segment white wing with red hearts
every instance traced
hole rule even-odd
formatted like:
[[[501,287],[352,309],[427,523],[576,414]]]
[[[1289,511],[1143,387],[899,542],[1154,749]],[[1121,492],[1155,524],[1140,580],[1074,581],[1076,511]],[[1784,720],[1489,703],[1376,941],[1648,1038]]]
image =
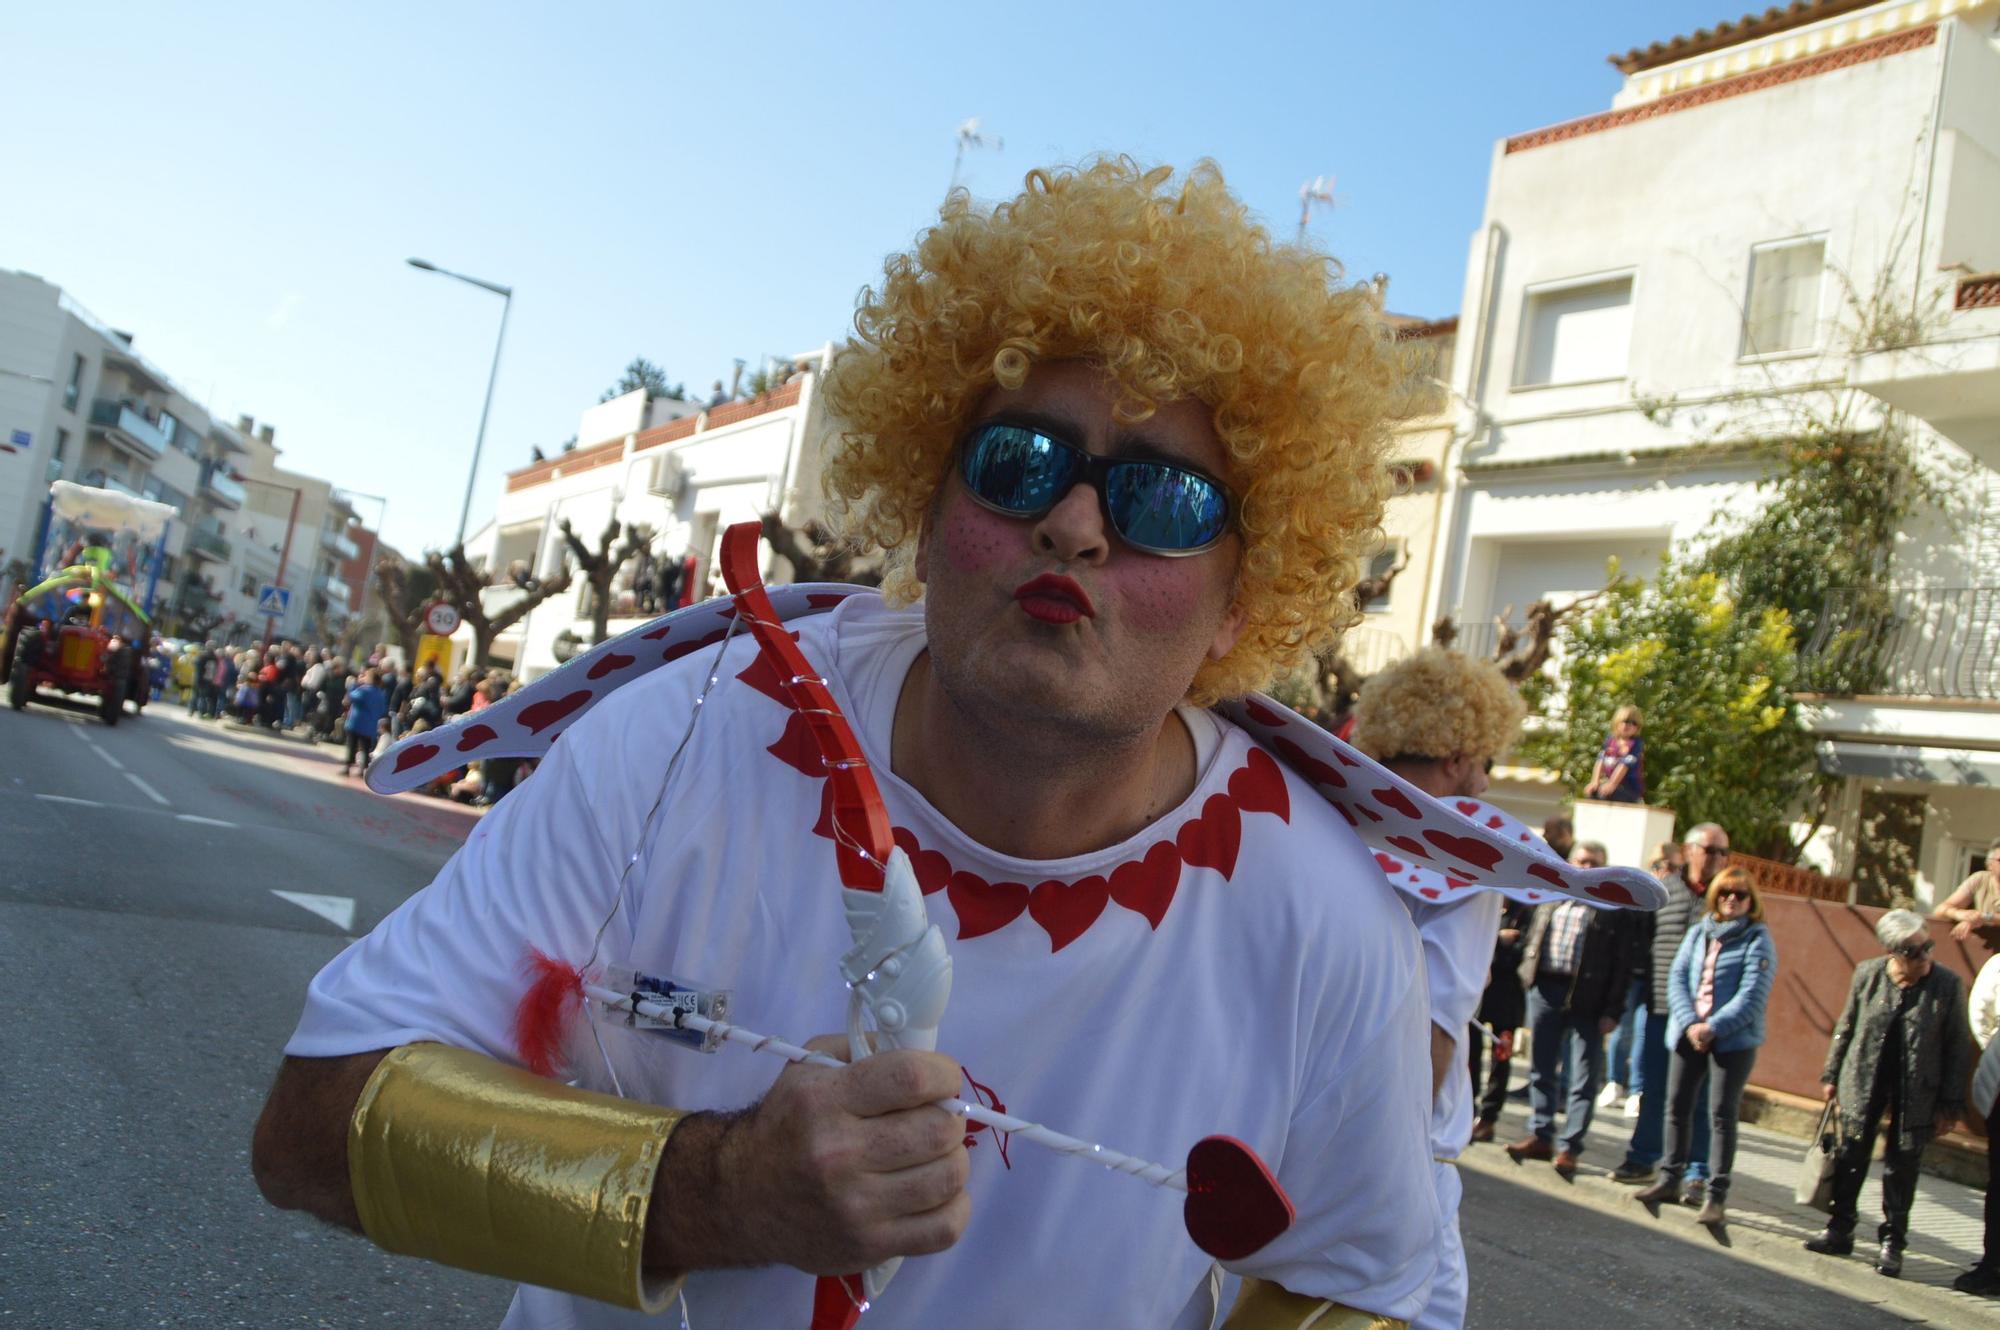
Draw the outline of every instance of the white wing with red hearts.
[[[1217,712],[1240,726],[1305,780],[1352,825],[1395,886],[1416,896],[1490,889],[1532,903],[1568,897],[1601,907],[1656,909],[1668,899],[1661,883],[1637,868],[1577,869],[1556,859],[1539,837],[1505,812],[1475,800],[1435,800],[1316,724],[1259,694],[1219,704]],[[567,728],[611,691],[657,668],[719,644],[729,631],[737,609],[726,597],[676,611],[611,639],[491,706],[397,743],[369,768],[368,786],[377,793],[392,794],[417,788],[469,762],[498,757],[541,757]],[[824,583],[783,585],[767,588],[775,615],[785,621],[828,611],[852,594],[873,594],[867,587]]]

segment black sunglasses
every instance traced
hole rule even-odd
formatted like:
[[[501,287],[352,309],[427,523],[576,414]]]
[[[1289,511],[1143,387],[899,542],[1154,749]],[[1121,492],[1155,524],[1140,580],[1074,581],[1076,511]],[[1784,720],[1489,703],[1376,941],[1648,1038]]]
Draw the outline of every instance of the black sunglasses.
[[[1717,900],[1732,898],[1742,899],[1746,900],[1750,899],[1750,892],[1738,889],[1725,889],[1714,893]]]
[[[1080,482],[1096,489],[1106,521],[1126,544],[1145,553],[1168,557],[1194,556],[1211,548],[1228,535],[1235,503],[1227,488],[1215,479],[1190,468],[1157,461],[1093,455],[1072,444],[1029,426],[993,422],[975,426],[960,446],[959,474],[972,498],[986,508],[1010,516],[1035,519],[1049,512]]]
[[[1928,940],[1919,945],[1913,946],[1907,945],[1893,949],[1893,954],[1910,961],[1917,961],[1923,959],[1931,954],[1934,948],[1934,942]]]

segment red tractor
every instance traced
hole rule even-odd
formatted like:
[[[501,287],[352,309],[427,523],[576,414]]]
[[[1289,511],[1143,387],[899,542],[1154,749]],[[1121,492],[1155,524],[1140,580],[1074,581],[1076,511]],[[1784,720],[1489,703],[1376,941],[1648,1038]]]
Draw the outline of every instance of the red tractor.
[[[10,706],[19,711],[42,690],[96,698],[98,714],[108,726],[118,724],[128,701],[141,710],[151,694],[145,658],[153,637],[150,619],[101,567],[86,562],[66,568],[21,594],[7,612],[0,644],[0,681],[4,681]]]

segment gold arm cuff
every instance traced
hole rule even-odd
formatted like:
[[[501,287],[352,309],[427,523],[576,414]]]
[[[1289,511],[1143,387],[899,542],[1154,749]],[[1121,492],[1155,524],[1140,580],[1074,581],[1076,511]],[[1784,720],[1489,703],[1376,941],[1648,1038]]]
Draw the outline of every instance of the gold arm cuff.
[[[643,1269],[643,1241],[654,1179],[669,1137],[685,1112],[574,1089],[470,1051],[425,1042],[396,1048],[382,1059],[357,1102],[349,1127],[349,1168],[353,1194],[366,1235],[387,1250],[649,1312],[663,1310],[679,1288],[680,1278],[647,1277]]]
[[[1342,1306],[1323,1299],[1296,1294],[1275,1283],[1255,1278],[1245,1278],[1222,1330],[1408,1330],[1409,1323]]]

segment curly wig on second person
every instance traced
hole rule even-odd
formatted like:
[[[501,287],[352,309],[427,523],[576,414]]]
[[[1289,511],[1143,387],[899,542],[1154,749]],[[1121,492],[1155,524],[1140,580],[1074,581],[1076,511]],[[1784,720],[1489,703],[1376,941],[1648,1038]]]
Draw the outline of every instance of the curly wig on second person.
[[[1514,687],[1495,664],[1452,650],[1431,646],[1376,673],[1364,683],[1357,698],[1352,742],[1363,752],[1378,759],[1411,758],[1445,759],[1456,756],[1495,758],[1507,752],[1518,739],[1525,706]]]
[[[1188,694],[1197,705],[1248,692],[1301,662],[1359,618],[1351,597],[1363,558],[1374,546],[1390,481],[1384,458],[1387,422],[1411,390],[1409,378],[1371,292],[1335,286],[1338,266],[1310,249],[1274,244],[1207,162],[1176,183],[1170,168],[1145,169],[1123,157],[1028,174],[1022,194],[987,210],[956,190],[912,251],[889,257],[881,286],[861,293],[852,337],[827,374],[826,400],[846,429],[831,450],[824,478],[834,526],[849,541],[890,551],[883,593],[894,604],[922,595],[912,567],[916,540],[943,484],[959,435],[992,387],[1019,388],[1036,362],[1083,361],[1104,369],[1121,393],[1116,417],[1134,424],[1171,399],[1203,401],[1227,453],[1242,545],[1236,596],[1247,626],[1229,655],[1203,665]]]

